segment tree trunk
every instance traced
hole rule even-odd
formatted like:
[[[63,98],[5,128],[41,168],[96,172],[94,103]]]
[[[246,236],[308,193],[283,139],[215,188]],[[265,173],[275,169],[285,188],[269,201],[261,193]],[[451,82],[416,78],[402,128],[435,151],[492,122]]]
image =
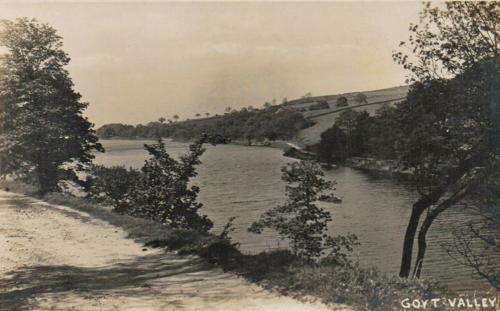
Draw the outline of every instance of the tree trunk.
[[[435,209],[428,213],[419,231],[418,240],[418,249],[415,267],[413,274],[414,277],[419,278],[421,274],[423,263],[427,245],[426,240],[426,235],[433,222],[441,213],[461,200],[473,190],[482,179],[483,173],[478,174],[478,175],[468,179],[468,174],[464,174],[464,177],[459,180],[458,184],[466,182],[466,183],[449,197],[438,205]],[[483,172],[487,170],[482,170]]]
[[[421,198],[413,205],[412,211],[405,235],[404,240],[402,256],[400,271],[399,276],[403,278],[407,278],[410,274],[412,262],[413,246],[419,222],[421,216],[423,212],[438,200],[441,196],[443,192],[441,189],[438,189],[429,196]]]
[[[421,274],[423,263],[427,245],[426,240],[426,235],[430,227],[435,219],[444,211],[460,200],[465,194],[463,195],[453,196],[446,200],[440,204],[426,216],[419,231],[418,240],[418,249],[416,261],[413,276],[419,278]]]
[[[414,270],[413,275],[413,277],[420,278],[424,258],[426,250],[427,243],[426,242],[426,235],[435,217],[431,218],[429,216],[425,218],[424,223],[423,223],[419,232],[418,239],[418,249],[416,261]]]
[[[409,275],[411,267],[412,256],[414,239],[416,234],[419,222],[421,216],[424,211],[428,206],[419,203],[420,201],[413,205],[412,211],[405,235],[404,240],[402,256],[400,271],[399,276],[406,279]]]
[[[45,194],[49,192],[55,191],[57,189],[58,179],[58,175],[57,168],[52,165],[51,163],[47,163],[46,157],[40,156],[41,160],[40,160],[37,166],[37,176],[39,184],[40,190],[40,194]]]

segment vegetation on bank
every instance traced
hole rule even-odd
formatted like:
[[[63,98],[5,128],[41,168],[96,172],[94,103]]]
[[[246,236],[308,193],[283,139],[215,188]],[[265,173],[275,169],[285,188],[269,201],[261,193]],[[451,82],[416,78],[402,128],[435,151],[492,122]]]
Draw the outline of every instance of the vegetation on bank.
[[[342,163],[349,156],[371,156],[376,158],[397,160],[402,169],[412,171],[411,180],[420,197],[414,202],[405,235],[400,273],[401,277],[419,277],[422,271],[427,247],[427,234],[435,220],[442,216],[445,211],[466,202],[468,208],[481,217],[479,231],[477,224],[464,224],[468,227],[477,227],[459,235],[455,242],[448,247],[453,259],[474,269],[496,289],[500,289],[500,269],[494,258],[500,254],[500,248],[496,234],[500,229],[498,206],[500,199],[499,183],[500,137],[500,87],[500,52],[498,43],[499,33],[496,26],[500,21],[498,3],[474,2],[447,2],[443,8],[432,7],[430,3],[424,5],[419,25],[411,25],[408,47],[412,55],[396,51],[393,56],[397,62],[410,71],[409,81],[413,82],[406,99],[394,107],[384,107],[373,117],[364,112],[346,111],[340,115],[335,125],[321,135],[322,140],[316,148],[322,161]],[[413,253],[415,239],[417,243],[417,256],[413,261]],[[473,242],[481,246],[477,249],[471,246]],[[408,45],[402,41],[401,46]]]
[[[401,136],[396,124],[400,115],[396,109],[387,105],[385,105],[378,109],[375,115],[371,115],[365,111],[347,110],[339,114],[333,126],[322,133],[319,144],[309,147],[309,149],[316,152],[320,161],[327,163],[344,163],[347,158],[354,157],[370,157],[387,160],[396,158],[397,139]]]
[[[325,202],[339,201],[334,194],[334,183],[323,179],[324,174],[319,165],[311,161],[301,161],[288,164],[282,167],[282,180],[287,183],[286,190],[286,203],[270,209],[261,215],[260,219],[256,221],[248,228],[249,232],[260,234],[266,228],[272,229],[279,234],[281,238],[290,241],[290,247],[294,255],[308,261],[318,261],[320,257],[325,256],[327,260],[344,264],[347,259],[345,251],[350,252],[357,243],[357,237],[353,234],[332,237],[327,234],[327,224],[332,221],[331,213],[320,207],[315,203],[320,201]]]
[[[267,289],[300,299],[304,297],[318,298],[325,303],[342,303],[351,305],[361,310],[399,310],[401,297],[419,299],[442,297],[447,290],[436,282],[429,280],[407,280],[382,273],[375,268],[364,268],[354,261],[345,261],[341,264],[332,260],[309,261],[286,250],[268,251],[252,255],[241,253],[234,242],[230,238],[231,226],[230,222],[220,234],[202,233],[196,230],[171,227],[152,220],[118,213],[89,199],[61,193],[48,193],[42,196],[36,187],[17,181],[0,180],[0,188],[19,193],[24,193],[35,196],[50,203],[71,207],[123,229],[129,237],[147,246],[164,248],[182,255],[197,255],[207,260],[207,262],[221,267],[226,271],[234,273]]]
[[[171,122],[165,123],[164,119],[161,119],[157,122],[151,122],[145,125],[140,124],[136,126],[120,124],[110,124],[104,125],[97,130],[97,135],[101,138],[106,139],[116,137],[130,139],[155,139],[159,137],[169,137],[174,139],[187,141],[196,139],[203,135],[216,136],[222,137],[227,140],[235,140],[246,141],[247,143],[280,140],[289,140],[295,138],[299,131],[313,124],[295,109],[276,106],[269,106],[261,109],[244,108],[239,111],[232,110],[222,116],[218,116],[201,120],[194,120],[179,122]]]
[[[51,26],[25,18],[20,18],[15,21],[1,20],[0,45],[10,51],[0,57],[0,175],[10,174],[26,182],[37,184],[42,192],[57,191],[60,187],[59,181],[64,180],[79,182],[77,173],[83,170],[86,164],[90,164],[94,156],[93,151],[104,151],[93,129],[93,125],[82,115],[88,104],[81,101],[81,95],[75,91],[69,73],[64,67],[69,64],[70,58],[62,49],[62,39]]]

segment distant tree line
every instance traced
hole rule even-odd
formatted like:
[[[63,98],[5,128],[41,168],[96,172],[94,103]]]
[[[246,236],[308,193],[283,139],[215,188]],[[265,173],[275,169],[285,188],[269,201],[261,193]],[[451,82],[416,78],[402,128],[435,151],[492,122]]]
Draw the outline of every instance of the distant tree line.
[[[311,126],[312,122],[307,120],[300,112],[275,106],[269,106],[268,108],[260,109],[252,109],[244,108],[239,111],[231,111],[222,116],[208,119],[166,123],[162,122],[151,122],[145,125],[141,124],[135,126],[118,123],[104,125],[97,130],[97,134],[100,138],[107,139],[115,137],[130,139],[155,139],[159,137],[168,137],[180,140],[193,140],[205,134],[212,136],[219,136],[229,140],[245,140],[250,144],[256,141],[275,140],[282,139],[284,140],[294,138],[300,130]]]

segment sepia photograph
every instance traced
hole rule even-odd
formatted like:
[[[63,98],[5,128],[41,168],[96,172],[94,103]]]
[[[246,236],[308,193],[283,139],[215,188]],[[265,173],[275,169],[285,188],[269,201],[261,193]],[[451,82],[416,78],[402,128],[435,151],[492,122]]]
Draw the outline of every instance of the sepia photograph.
[[[309,1],[13,0],[0,0],[0,311],[56,310],[67,311],[297,311],[500,310],[500,1]]]

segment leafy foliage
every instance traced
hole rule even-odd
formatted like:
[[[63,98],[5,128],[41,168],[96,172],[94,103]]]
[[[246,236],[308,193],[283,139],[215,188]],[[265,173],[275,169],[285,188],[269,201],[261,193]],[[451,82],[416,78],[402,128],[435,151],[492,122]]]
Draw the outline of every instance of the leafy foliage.
[[[411,267],[413,241],[422,215],[428,211],[419,229],[417,261],[414,270],[415,277],[420,275],[426,248],[426,235],[433,222],[443,212],[472,195],[487,180],[497,166],[500,144],[499,63],[499,38],[500,6],[498,2],[446,2],[444,7],[434,7],[428,2],[423,8],[419,25],[410,25],[409,47],[411,56],[399,51],[394,53],[394,59],[410,71],[409,80],[414,82],[407,99],[400,107],[402,136],[399,142],[399,159],[414,172],[414,182],[421,197],[414,205],[405,237],[400,275],[407,278]]]
[[[363,93],[357,93],[354,97],[354,99],[358,104],[367,103],[367,96]]]
[[[499,31],[498,26],[500,19],[499,3],[494,1],[489,2],[483,1],[458,2],[450,1],[445,3],[444,9],[434,5],[430,2],[425,3],[420,15],[420,24],[410,24],[409,28],[410,34],[408,42],[401,42],[399,46],[408,48],[408,54],[401,51],[393,52],[394,60],[410,71],[409,81],[420,82],[436,79],[449,78],[464,72],[479,63],[498,55],[499,43]]]
[[[197,175],[195,167],[201,163],[200,157],[205,150],[202,146],[204,141],[200,140],[190,145],[188,153],[175,160],[167,153],[164,142],[160,139],[156,144],[144,146],[152,157],[146,161],[141,170],[140,179],[129,195],[129,200],[124,208],[126,212],[132,215],[152,219],[161,223],[167,224],[175,228],[195,229],[206,233],[212,226],[212,222],[205,216],[199,216],[198,211],[203,205],[196,201],[199,187],[189,185],[190,180]]]
[[[328,163],[343,163],[346,158],[359,156],[370,157],[381,159],[396,159],[397,155],[396,150],[397,146],[397,142],[401,134],[400,127],[398,121],[400,111],[396,107],[382,106],[373,117],[365,111],[346,110],[339,115],[334,125],[321,134],[321,139],[319,144],[315,147],[318,153],[319,160]]]
[[[88,104],[80,101],[81,95],[74,91],[73,84],[65,67],[69,62],[69,57],[62,49],[62,39],[51,26],[21,17],[14,22],[3,20],[0,36],[0,44],[9,51],[1,58],[0,81],[0,127],[2,131],[0,138],[1,173],[14,175],[40,187],[42,192],[58,190],[58,181],[62,179],[71,179],[78,182],[76,171],[82,170],[93,158],[93,150],[103,151],[90,122],[82,114]]]
[[[189,146],[189,152],[176,160],[169,155],[164,143],[160,138],[156,144],[144,145],[151,157],[146,161],[141,170],[127,169],[123,167],[114,167],[108,168],[101,166],[93,166],[87,179],[87,196],[94,201],[102,203],[112,204],[117,212],[148,219],[164,224],[168,224],[172,228],[195,230],[202,232],[206,232],[212,227],[212,223],[206,216],[197,214],[202,205],[196,200],[200,189],[196,186],[190,185],[190,181],[197,175],[196,166],[201,163],[200,158],[204,151],[203,144],[209,137],[204,137]]]
[[[291,242],[291,247],[294,253],[309,260],[321,256],[326,249],[330,249],[333,257],[341,251],[340,245],[347,245],[347,250],[357,239],[352,235],[348,236],[345,244],[341,244],[339,239],[332,238],[327,235],[327,223],[332,220],[330,213],[319,207],[315,203],[324,192],[333,190],[333,183],[322,178],[323,173],[319,165],[313,162],[300,161],[288,164],[282,168],[282,178],[288,185],[286,186],[287,202],[269,210],[262,215],[260,219],[252,224],[248,231],[255,233],[260,233],[266,228],[271,228],[275,230],[284,238],[288,238]]]
[[[346,97],[345,96],[342,96],[338,97],[336,101],[336,105],[337,107],[341,107],[348,106],[348,101]]]
[[[283,139],[284,140],[294,138],[300,130],[310,126],[312,123],[304,118],[301,113],[290,109],[281,108],[278,106],[270,106],[265,109],[252,109],[244,108],[239,111],[229,111],[226,115],[190,121],[179,122],[171,123],[151,122],[145,125],[140,124],[136,126],[117,124],[110,124],[104,125],[97,130],[99,137],[104,138],[120,137],[125,138],[147,138],[170,137],[181,140],[191,140],[206,134],[214,137],[219,136],[229,140],[245,140],[249,142],[258,141]]]
[[[89,170],[85,185],[85,189],[87,197],[94,202],[113,205],[117,211],[120,211],[120,207],[127,203],[129,193],[136,187],[139,180],[140,180],[141,174],[138,170],[131,169],[127,169],[121,166],[107,167],[99,165],[93,165]]]
[[[335,125],[325,131],[320,135],[321,139],[318,148],[318,156],[320,161],[327,163],[343,163],[348,156],[347,145],[347,140],[345,132],[336,125]]]

